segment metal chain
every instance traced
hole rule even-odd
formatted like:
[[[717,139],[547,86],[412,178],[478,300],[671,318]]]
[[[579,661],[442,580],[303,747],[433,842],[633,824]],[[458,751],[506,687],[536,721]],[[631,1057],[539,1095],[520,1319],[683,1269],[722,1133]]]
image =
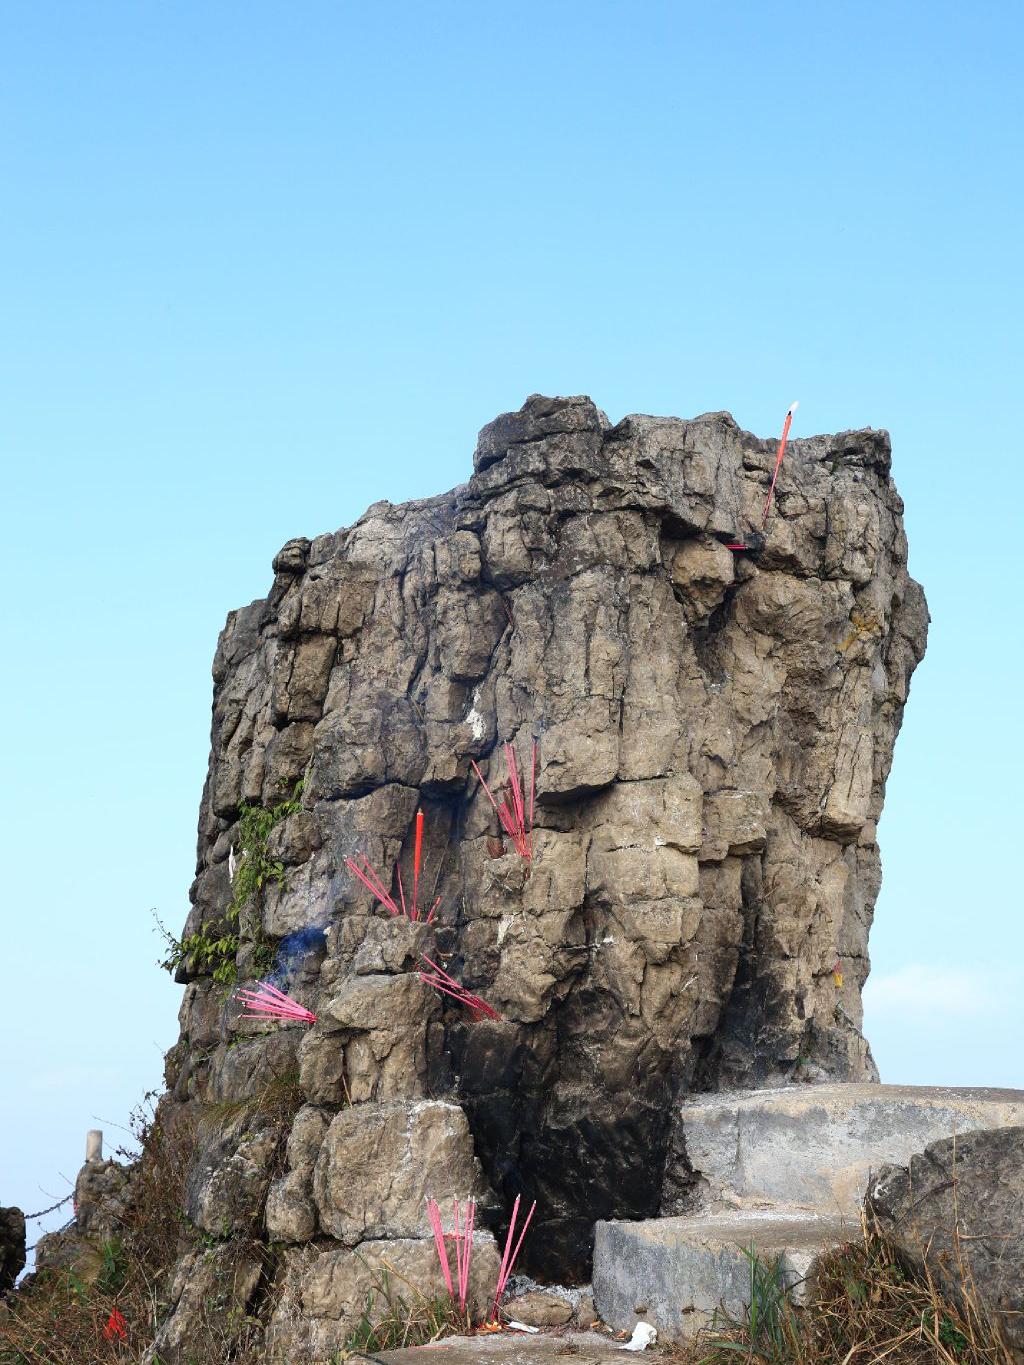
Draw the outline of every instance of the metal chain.
[[[54,1211],[60,1208],[67,1203],[74,1199],[74,1191],[63,1199],[59,1201],[49,1208],[38,1213],[24,1214],[26,1221],[32,1221],[41,1218]]]
[[[73,1218],[50,1234],[46,1234],[47,1236],[62,1233],[74,1225],[76,1219]],[[34,1251],[39,1244],[39,1240],[26,1248],[26,1255]]]

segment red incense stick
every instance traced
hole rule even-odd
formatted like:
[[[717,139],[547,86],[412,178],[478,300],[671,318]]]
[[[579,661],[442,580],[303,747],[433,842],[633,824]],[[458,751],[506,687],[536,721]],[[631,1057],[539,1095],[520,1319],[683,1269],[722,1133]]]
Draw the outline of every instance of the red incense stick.
[[[763,533],[769,516],[777,480],[783,459],[793,415],[799,403],[795,400],[787,410],[782,433],[778,448],[773,475],[763,511],[762,526]]]
[[[413,902],[414,909],[418,904],[418,894],[423,834],[424,817],[422,811],[418,811],[416,816],[415,829]]]
[[[517,853],[526,860],[531,860],[533,855],[533,825],[536,787],[537,742],[534,738],[531,749],[531,769],[529,811],[528,818],[524,803],[521,777],[514,747],[509,741],[503,745],[508,777],[509,794],[499,805],[475,760],[470,761],[488,799],[498,816],[502,828],[511,841]]]
[[[431,923],[441,900],[439,895],[427,912],[423,914],[418,902],[424,822],[423,813],[418,811],[415,824],[413,890],[411,904],[406,901],[400,864],[396,866],[395,872],[399,899],[397,903],[365,855],[361,855],[362,867],[352,858],[346,859],[346,866],[393,916],[404,916],[411,920]]]
[[[496,1010],[480,997],[468,991],[432,960],[424,955],[420,959],[431,970],[425,971],[421,969],[418,974],[424,983],[464,1005],[474,1014],[496,1020],[500,1020],[501,1016]]]

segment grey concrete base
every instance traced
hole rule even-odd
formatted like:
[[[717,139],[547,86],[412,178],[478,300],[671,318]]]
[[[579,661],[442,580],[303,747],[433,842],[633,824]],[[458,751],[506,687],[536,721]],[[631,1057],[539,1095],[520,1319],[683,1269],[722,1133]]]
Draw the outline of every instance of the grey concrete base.
[[[593,1279],[594,1302],[602,1319],[617,1330],[631,1330],[638,1317],[650,1321],[668,1341],[693,1336],[719,1310],[742,1316],[749,1303],[750,1268],[743,1249],[751,1247],[763,1258],[779,1258],[781,1271],[798,1298],[822,1250],[861,1238],[861,1206],[870,1173],[888,1162],[901,1163],[936,1140],[977,1129],[1024,1124],[1024,1091],[832,1084],[715,1094],[682,1104],[677,1114],[666,1178],[664,1211],[671,1216],[635,1223],[597,1223]]]
[[[870,1172],[889,1162],[902,1164],[932,1142],[976,1129],[1024,1124],[1024,1091],[919,1087],[870,1084],[826,1084],[763,1091],[718,1093],[681,1105],[676,1120],[663,1212],[670,1214],[684,1211],[679,1195],[688,1177],[680,1170],[684,1160],[702,1177],[697,1191],[705,1207],[777,1204],[810,1208],[819,1213],[838,1212],[857,1218]]]
[[[717,1309],[741,1316],[749,1302],[750,1266],[743,1249],[752,1247],[762,1259],[780,1258],[780,1271],[797,1298],[812,1276],[816,1261],[824,1251],[860,1237],[860,1225],[835,1217],[817,1218],[804,1212],[763,1211],[720,1212],[696,1217],[663,1218],[636,1222],[599,1222],[596,1227],[593,1291],[599,1317],[616,1330],[631,1330],[638,1318],[652,1323],[666,1340],[683,1340],[710,1323]]]
[[[449,1338],[430,1346],[375,1353],[363,1357],[355,1356],[352,1361],[362,1360],[389,1365],[424,1365],[436,1360],[439,1365],[476,1365],[480,1362],[489,1362],[493,1365],[531,1365],[536,1361],[571,1360],[572,1365],[601,1365],[605,1362],[644,1359],[647,1353],[635,1357],[621,1353],[621,1343],[614,1343],[594,1332],[571,1332],[555,1335],[521,1335],[508,1332],[499,1335],[464,1338]]]

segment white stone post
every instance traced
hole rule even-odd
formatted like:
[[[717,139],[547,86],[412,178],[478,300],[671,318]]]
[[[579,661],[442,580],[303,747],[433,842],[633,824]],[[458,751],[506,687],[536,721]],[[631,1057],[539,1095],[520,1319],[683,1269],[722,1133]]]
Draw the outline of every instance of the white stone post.
[[[102,1130],[89,1130],[87,1134],[86,1147],[86,1163],[100,1162],[103,1160],[103,1135]]]

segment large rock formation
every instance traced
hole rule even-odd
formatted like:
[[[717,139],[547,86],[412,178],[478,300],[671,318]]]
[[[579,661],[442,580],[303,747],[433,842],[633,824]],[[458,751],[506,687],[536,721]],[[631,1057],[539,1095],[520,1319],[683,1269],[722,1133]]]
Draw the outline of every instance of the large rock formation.
[[[183,965],[182,1039],[168,1061],[173,1103],[231,1111],[219,1124],[208,1121],[190,1185],[193,1221],[212,1238],[253,1233],[286,1245],[278,1342],[341,1340],[352,1300],[353,1248],[425,1237],[424,1198],[477,1193],[494,1228],[518,1192],[539,1202],[523,1263],[542,1275],[585,1276],[595,1219],[656,1213],[673,1101],[681,1092],[819,1078],[874,1079],[875,1069],[859,1029],[868,935],[880,872],[875,830],[911,675],[924,650],[927,616],[922,590],[910,577],[887,433],[871,430],[790,442],[764,547],[755,538],[777,448],[718,412],[689,421],[632,415],[613,427],[589,399],[533,399],[482,430],[469,484],[421,503],[374,505],[352,528],[283,547],[269,596],[230,615],[217,649],[211,762],[200,813],[198,866],[186,936],[225,934],[245,805],[283,814],[269,834],[265,886],[242,913],[237,964],[244,980],[277,952],[279,982],[320,1017],[310,1031],[246,1021],[197,951]],[[476,759],[493,788],[505,780],[501,743],[512,741],[527,772],[532,738],[539,740],[534,856],[528,863],[505,841],[469,761]],[[433,926],[389,917],[345,866],[363,853],[388,879],[400,863],[408,892],[414,814],[426,811],[425,883],[441,904]],[[419,982],[414,967],[424,950],[501,1013],[483,1020]],[[237,1110],[283,1077],[298,1076],[302,1106],[293,1122]]]

